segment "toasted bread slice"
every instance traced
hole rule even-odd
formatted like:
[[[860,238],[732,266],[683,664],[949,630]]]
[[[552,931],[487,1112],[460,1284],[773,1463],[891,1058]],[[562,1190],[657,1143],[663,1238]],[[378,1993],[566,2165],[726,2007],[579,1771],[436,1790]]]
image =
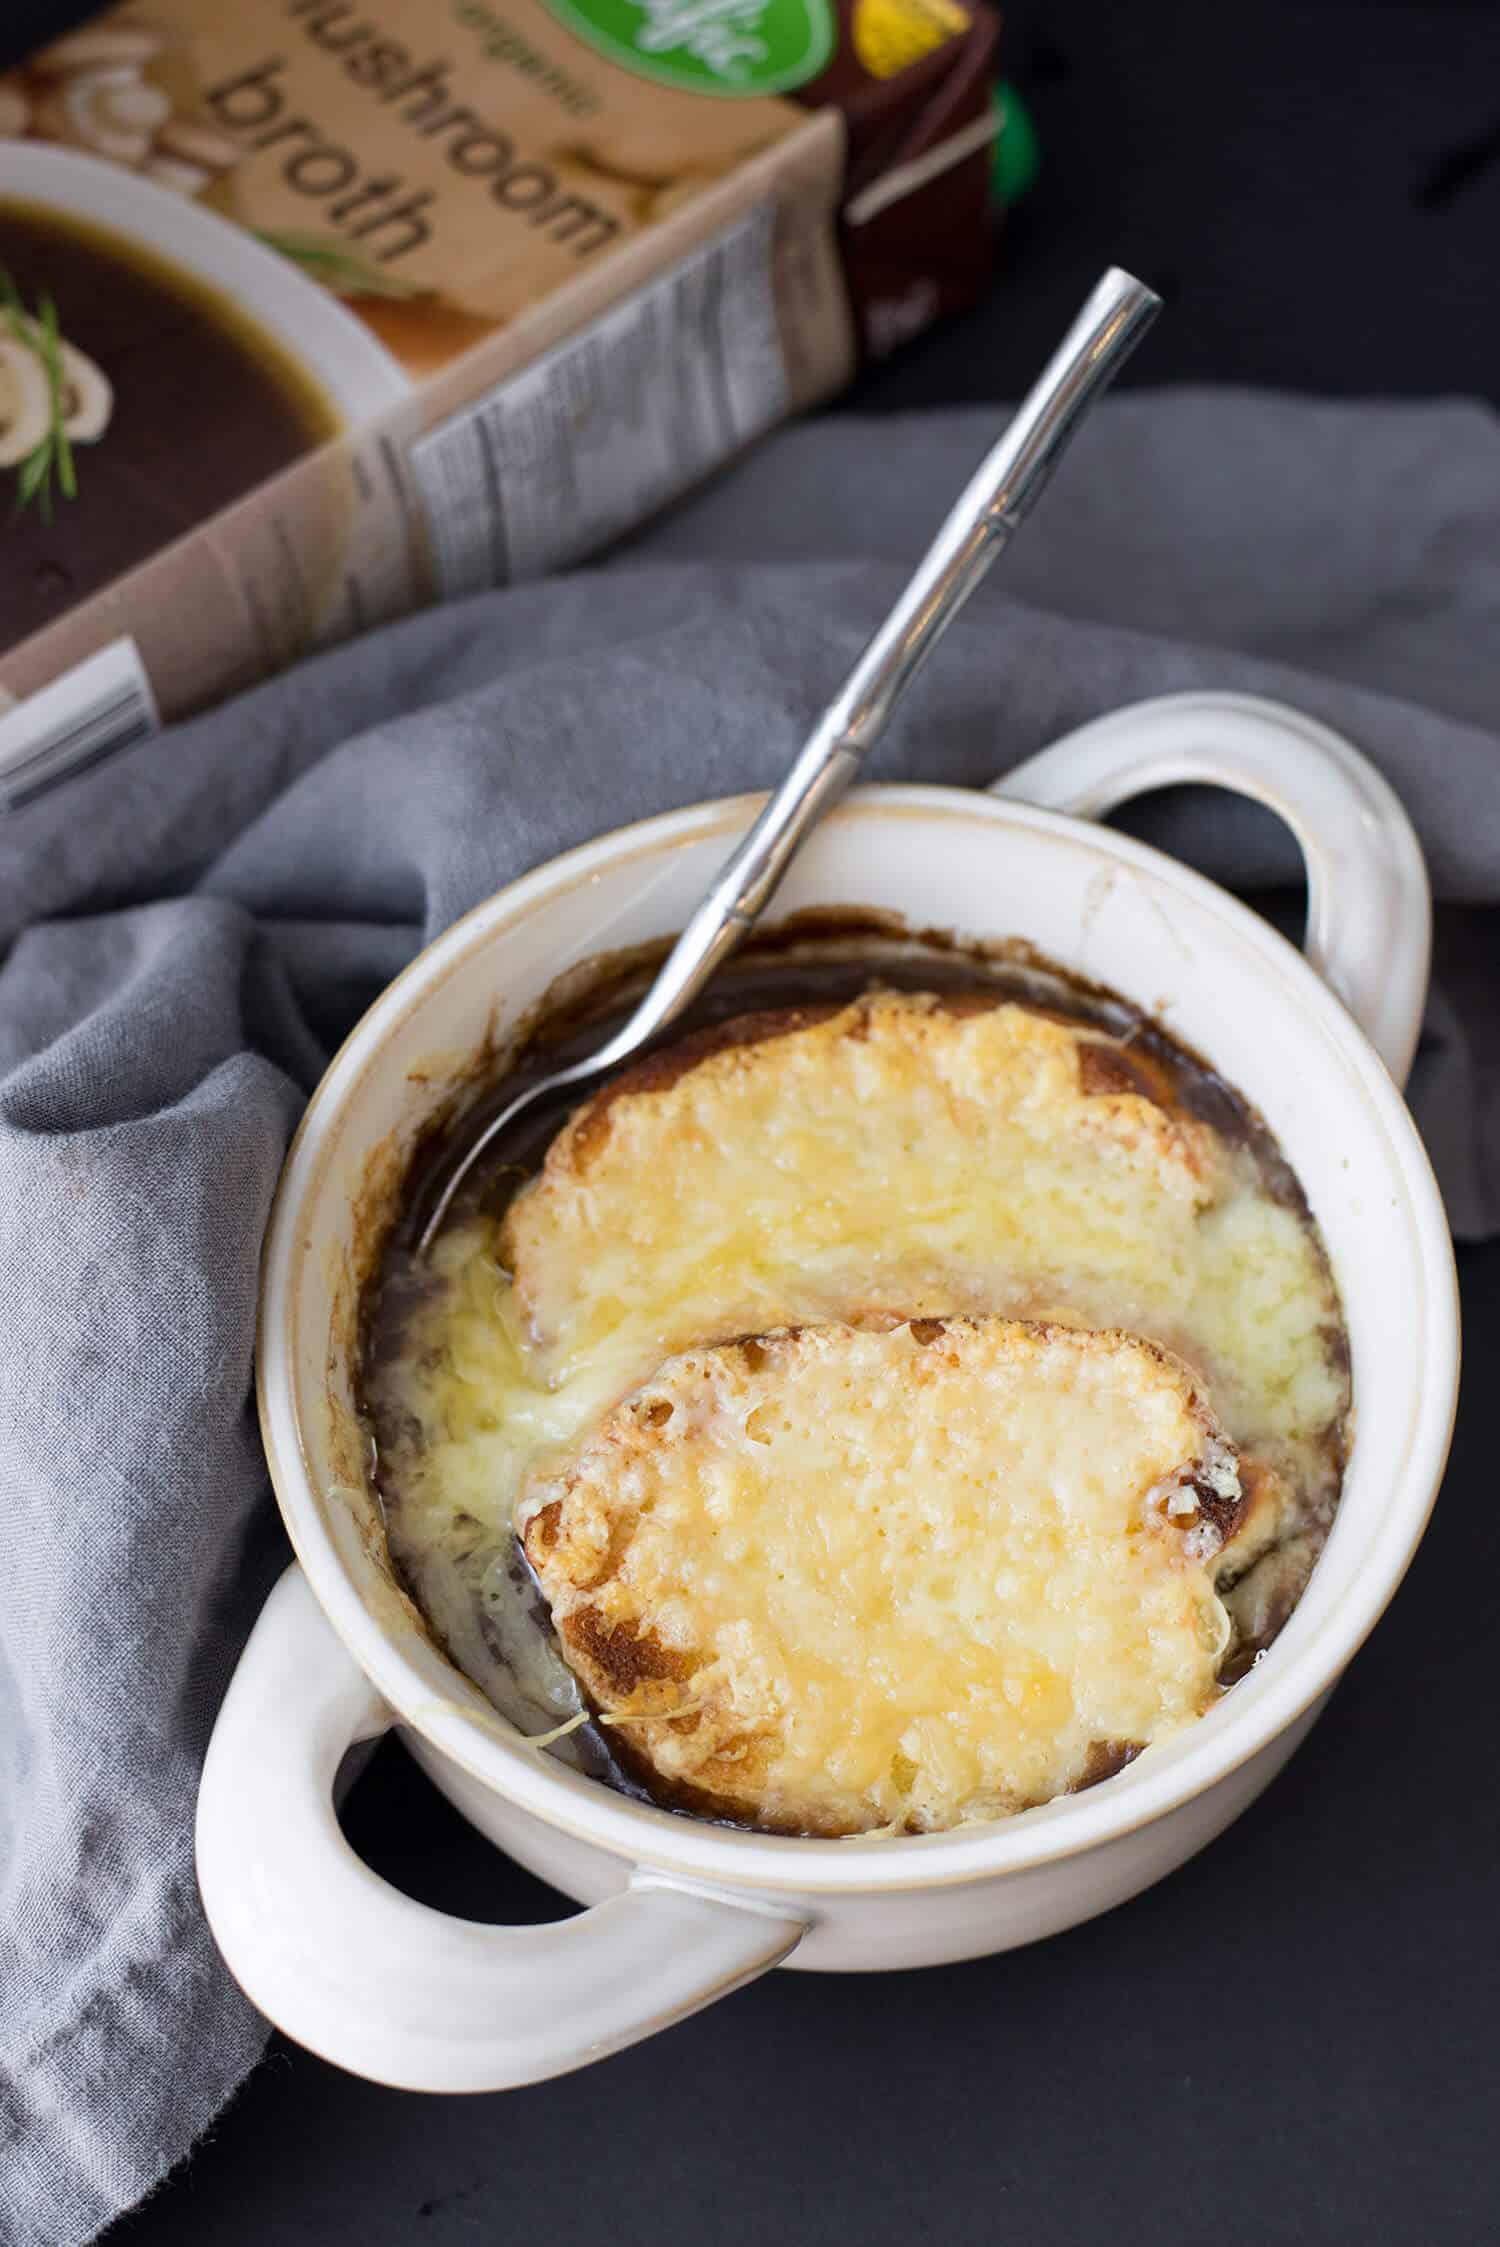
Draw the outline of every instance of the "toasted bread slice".
[[[517,1515],[566,1658],[621,1743],[669,1800],[775,1831],[847,1836],[879,1828],[928,1832],[1013,1812],[1092,1782],[1195,1718],[1213,1701],[1229,1622],[1214,1590],[1215,1567],[1243,1507],[1236,1456],[1179,1360],[1136,1337],[987,1318],[920,1321],[878,1331],[841,1324],[771,1333],[676,1355],[558,1464],[533,1471]]]
[[[619,1349],[627,1387],[672,1349],[788,1324],[1002,1311],[1034,1318],[1070,1302],[1093,1324],[1092,1302],[1129,1300],[1144,1274],[1169,1297],[1186,1295],[1194,1218],[1213,1197],[1222,1150],[1214,1134],[1172,1106],[1170,1093],[1119,1039],[984,995],[884,992],[848,1004],[746,1017],[688,1039],[622,1075],[581,1108],[552,1142],[542,1173],[513,1203],[499,1244],[529,1341],[549,1381],[564,1382],[579,1363]]]

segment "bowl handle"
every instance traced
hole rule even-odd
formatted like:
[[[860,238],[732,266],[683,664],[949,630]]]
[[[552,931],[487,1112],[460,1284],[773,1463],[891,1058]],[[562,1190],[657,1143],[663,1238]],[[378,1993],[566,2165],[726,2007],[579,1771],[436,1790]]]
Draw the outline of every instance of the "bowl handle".
[[[387,1730],[396,1719],[331,1629],[299,1566],[291,1566],[273,1591],[244,1651],[211,1738],[199,1798],[196,1847],[200,1888],[211,1929],[233,1974],[258,2008],[298,2042],[353,2072],[393,2086],[430,2091],[482,2091],[537,2082],[607,2055],[690,2014],[782,1961],[805,1932],[804,1922],[639,1873],[619,1895],[556,1923],[512,1928],[465,1921],[410,1901],[360,1862],[343,1838],[333,1807],[336,1777],[348,1749]]]
[[[1431,940],[1431,895],[1419,842],[1398,797],[1370,762],[1332,730],[1283,705],[1255,697],[1224,693],[1188,693],[1139,703],[1087,724],[996,781],[992,791],[1047,809],[1100,818],[1130,799],[1170,784],[1202,783],[1240,792],[1280,814],[1295,834],[1306,863],[1309,895],[1305,947],[1308,958],[1358,1022],[1398,1085],[1405,1082],[1416,1048],[1428,986]]]

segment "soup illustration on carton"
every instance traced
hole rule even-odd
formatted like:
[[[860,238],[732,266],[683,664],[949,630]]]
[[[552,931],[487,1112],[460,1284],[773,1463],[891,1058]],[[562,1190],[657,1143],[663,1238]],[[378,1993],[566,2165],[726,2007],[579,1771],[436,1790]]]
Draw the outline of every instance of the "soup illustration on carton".
[[[340,425],[337,408],[314,376],[234,302],[124,235],[80,222],[39,202],[0,203],[0,468],[15,481],[5,539],[8,566],[0,576],[0,645],[45,626],[60,603],[81,600],[318,445]]]

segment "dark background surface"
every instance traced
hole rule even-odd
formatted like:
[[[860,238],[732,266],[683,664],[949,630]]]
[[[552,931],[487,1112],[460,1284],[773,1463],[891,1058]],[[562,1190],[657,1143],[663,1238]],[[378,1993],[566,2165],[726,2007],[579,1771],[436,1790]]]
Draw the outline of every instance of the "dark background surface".
[[[1157,2242],[1477,2242],[1500,2237],[1497,1872],[1500,1868],[1490,1604],[1498,1557],[1494,1447],[1484,1377],[1470,1380],[1446,1492],[1407,1585],[1306,1748],[1232,1833],[1169,1881],[1112,1915],[1030,1951],[928,1973],[851,1979],[780,1974],[656,2040],[577,2076],[508,2096],[446,2101],[387,2092],[343,2076],[280,2042],[191,2163],[109,2238],[120,2247],[333,2241],[449,2247],[543,2236],[655,2247],[663,2240],[881,2247],[919,2235],[1031,2247],[1156,2247]],[[1056,0],[1011,12],[1008,62],[1036,118],[1045,169],[1013,226],[992,301],[865,380],[855,402],[873,411],[1014,396],[1034,372],[1102,263],[1120,261],[1161,287],[1170,304],[1127,379],[1265,383],[1337,394],[1500,394],[1500,7],[1343,0],[1239,8],[1148,0]],[[559,1900],[481,1845],[390,1745],[355,1791],[346,1825],[361,1854],[412,1895],[480,1919],[555,1917]],[[1484,1368],[1500,1345],[1500,1246],[1462,1256],[1469,1362]],[[18,51],[87,10],[9,0],[0,45]]]

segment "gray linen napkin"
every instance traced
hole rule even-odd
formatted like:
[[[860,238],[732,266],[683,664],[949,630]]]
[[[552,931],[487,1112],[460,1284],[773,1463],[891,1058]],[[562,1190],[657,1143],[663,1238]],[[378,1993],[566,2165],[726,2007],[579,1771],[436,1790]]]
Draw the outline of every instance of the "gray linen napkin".
[[[0,1360],[0,2240],[73,2247],[147,2191],[184,2152],[256,2059],[266,2033],[219,1965],[196,1905],[190,1839],[196,1773],[218,1698],[281,1552],[247,1405],[257,1247],[285,1138],[333,1043],[416,947],[493,888],[559,849],[644,812],[774,780],[998,423],[983,411],[933,419],[821,420],[785,435],[603,567],[543,586],[488,594],[338,651],[75,780],[0,823],[0,1249],[8,1297]],[[1110,402],[1085,433],[1042,511],[943,649],[875,770],[976,785],[1100,710],[1149,694],[1211,685],[1281,695],[1342,729],[1385,768],[1419,821],[1443,904],[1437,999],[1415,1093],[1460,1232],[1477,1236],[1500,1220],[1500,1044],[1491,994],[1500,905],[1500,442],[1492,415],[1470,405],[1337,406],[1229,393],[1180,392]],[[1192,794],[1150,806],[1149,832],[1242,889],[1294,883],[1296,858],[1272,822],[1223,798]]]

